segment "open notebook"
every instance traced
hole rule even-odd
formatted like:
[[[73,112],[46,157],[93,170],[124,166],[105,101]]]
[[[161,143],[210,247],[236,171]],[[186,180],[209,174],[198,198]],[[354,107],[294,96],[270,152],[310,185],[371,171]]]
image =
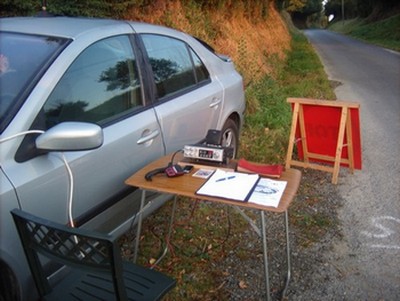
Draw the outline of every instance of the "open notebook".
[[[247,201],[257,183],[260,178],[258,174],[251,174],[226,171],[220,169],[216,169],[212,175],[202,186],[196,193],[200,195],[204,195],[218,197],[240,201]]]

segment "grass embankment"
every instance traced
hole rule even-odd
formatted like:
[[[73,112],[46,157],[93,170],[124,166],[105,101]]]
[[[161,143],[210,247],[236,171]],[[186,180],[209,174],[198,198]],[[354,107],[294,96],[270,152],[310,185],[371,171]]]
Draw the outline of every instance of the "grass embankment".
[[[304,36],[300,34],[289,35],[279,16],[275,10],[269,10],[270,17],[261,23],[261,19],[249,21],[238,11],[231,11],[225,20],[222,10],[218,13],[199,11],[196,6],[189,9],[178,1],[168,3],[174,10],[174,19],[168,18],[168,14],[155,11],[150,15],[159,20],[166,19],[173,26],[191,33],[196,33],[215,47],[220,52],[230,54],[245,80],[247,108],[244,127],[241,134],[239,157],[266,163],[284,163],[291,121],[291,109],[285,100],[289,97],[304,97],[326,99],[334,99],[335,97],[318,58]],[[246,243],[245,233],[252,230],[236,211],[223,206],[190,200],[179,199],[177,208],[172,241],[166,242],[165,237],[171,211],[171,202],[162,207],[158,212],[145,220],[142,232],[139,262],[144,265],[151,265],[165,245],[169,244],[171,253],[156,267],[177,280],[177,287],[167,295],[166,300],[228,300],[231,293],[226,287],[226,280],[229,276],[229,270],[221,269],[219,264],[227,258],[233,249],[239,262],[245,262],[249,256],[259,256],[260,250]],[[319,239],[323,233],[323,228],[330,224],[329,217],[322,216],[316,211],[304,209],[303,206],[312,207],[311,203],[294,205],[289,213],[292,228],[301,228],[303,245],[307,245]],[[126,258],[130,258],[134,243],[126,235],[121,241]],[[237,284],[240,289],[246,289],[245,275]],[[313,202],[318,202],[318,196],[309,196]],[[309,193],[310,187],[304,187],[305,192]]]
[[[299,34],[292,34],[292,50],[288,52],[287,59],[277,64],[275,68],[276,76],[272,75],[266,75],[260,80],[251,85],[246,89],[247,111],[245,125],[241,137],[240,156],[257,162],[274,163],[284,163],[287,146],[289,130],[291,122],[291,110],[285,99],[289,97],[299,97],[323,99],[336,99],[319,59],[311,46],[303,35]]]
[[[369,23],[365,20],[361,19],[354,19],[336,22],[330,25],[328,29],[354,37],[370,43],[384,47],[393,50],[400,51],[400,15],[396,15],[391,17],[377,22]]]

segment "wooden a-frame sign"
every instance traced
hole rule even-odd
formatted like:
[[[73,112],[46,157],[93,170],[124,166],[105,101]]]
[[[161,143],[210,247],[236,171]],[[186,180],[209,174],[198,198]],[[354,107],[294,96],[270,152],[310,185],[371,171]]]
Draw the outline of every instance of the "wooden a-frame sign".
[[[332,173],[332,183],[337,184],[340,166],[347,166],[353,174],[354,169],[361,169],[361,145],[359,113],[359,104],[350,102],[321,100],[298,98],[288,98],[288,102],[292,104],[293,115],[286,161],[286,169],[295,166],[315,169]],[[299,160],[293,160],[293,152],[295,143],[297,147]]]

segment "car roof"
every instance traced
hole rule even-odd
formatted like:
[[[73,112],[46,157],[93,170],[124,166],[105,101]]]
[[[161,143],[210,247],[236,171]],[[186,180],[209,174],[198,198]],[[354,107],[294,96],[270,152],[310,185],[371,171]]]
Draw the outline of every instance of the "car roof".
[[[69,17],[15,17],[11,18],[4,18],[0,19],[1,29],[2,31],[6,31],[26,33],[53,36],[73,38],[84,32],[90,31],[97,28],[98,29],[105,27],[118,25],[122,23],[121,21],[105,19],[74,18]]]
[[[93,31],[102,31],[108,28],[124,28],[133,32],[151,32],[166,33],[176,35],[181,35],[182,33],[172,29],[161,26],[138,22],[121,20],[93,18],[73,17],[50,16],[46,17],[22,17],[0,18],[0,30],[3,31],[52,36],[68,38],[74,39],[81,35],[84,35]]]

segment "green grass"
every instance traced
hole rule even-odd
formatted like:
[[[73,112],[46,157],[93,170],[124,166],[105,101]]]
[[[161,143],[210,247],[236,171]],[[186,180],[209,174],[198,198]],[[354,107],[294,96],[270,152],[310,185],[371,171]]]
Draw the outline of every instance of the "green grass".
[[[219,205],[179,198],[171,242],[166,242],[166,236],[171,210],[172,202],[167,203],[156,213],[145,220],[140,246],[139,265],[150,266],[161,253],[164,247],[168,244],[170,252],[167,256],[156,268],[176,279],[178,283],[176,288],[168,294],[165,300],[227,300],[229,295],[226,291],[218,289],[218,281],[223,278],[225,272],[219,268],[218,262],[227,256],[230,250],[238,248],[243,251],[239,254],[243,260],[253,253],[238,247],[243,240],[242,235],[248,227],[247,223],[229,206]],[[129,235],[122,238],[121,242],[122,248],[125,252],[125,258],[129,259],[132,255],[133,241],[128,240]]]
[[[365,20],[359,19],[346,20],[345,22],[339,21],[329,26],[329,29],[338,32],[357,38],[370,43],[394,50],[400,51],[400,15],[396,15],[381,21],[372,23],[367,23]]]
[[[287,60],[277,65],[275,77],[266,75],[263,79],[249,86],[246,90],[247,110],[245,118],[245,123],[240,140],[241,141],[239,156],[253,161],[269,163],[284,163],[291,121],[291,109],[286,100],[290,97],[299,97],[334,100],[335,97],[320,60],[307,40],[302,34],[293,34],[292,41],[292,50],[288,53]]]

